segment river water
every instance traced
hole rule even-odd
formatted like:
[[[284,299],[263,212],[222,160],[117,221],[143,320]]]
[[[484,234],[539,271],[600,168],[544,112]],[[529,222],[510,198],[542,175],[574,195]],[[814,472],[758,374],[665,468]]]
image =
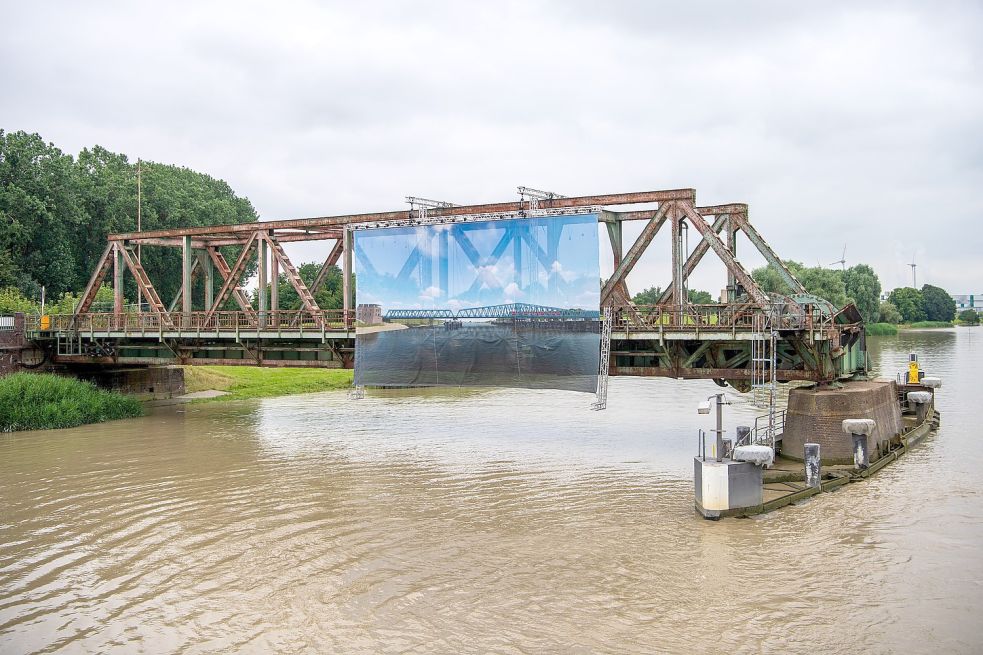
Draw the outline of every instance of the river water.
[[[695,405],[717,389],[711,382],[613,378],[608,411],[591,413],[587,394],[521,390],[376,392],[356,402],[339,393],[155,409],[149,417],[69,430],[0,435],[0,652],[284,652],[288,653],[461,652],[531,653],[670,652],[979,652],[983,647],[983,457],[979,440],[979,372],[983,366],[983,329],[965,328],[869,339],[875,369],[893,378],[910,352],[918,352],[924,369],[945,379],[938,401],[943,428],[912,453],[870,480],[762,517],[709,523],[693,511],[692,466],[697,427],[710,427]],[[726,423],[732,426],[758,413],[733,392]]]

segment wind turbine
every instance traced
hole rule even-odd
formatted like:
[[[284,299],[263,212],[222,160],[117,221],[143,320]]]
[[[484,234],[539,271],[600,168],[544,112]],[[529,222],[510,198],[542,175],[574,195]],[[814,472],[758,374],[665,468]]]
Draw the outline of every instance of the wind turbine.
[[[841,264],[842,269],[845,271],[845,260],[846,244],[845,242],[841,258],[841,260],[838,260],[831,263],[830,266],[832,266],[838,263]]]
[[[915,256],[913,255],[912,263],[908,265],[912,268],[912,274],[913,288],[917,289],[916,276],[916,268],[917,266],[915,262]]]

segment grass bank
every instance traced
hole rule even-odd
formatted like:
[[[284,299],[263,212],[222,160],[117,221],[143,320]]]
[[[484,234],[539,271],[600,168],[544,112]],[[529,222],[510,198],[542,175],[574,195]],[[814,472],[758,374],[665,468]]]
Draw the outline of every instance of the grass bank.
[[[31,430],[75,427],[81,425],[143,415],[143,406],[139,401],[131,397],[97,388],[94,384],[75,379],[48,374],[17,373],[0,379],[0,431],[7,432],[22,430]]]
[[[866,326],[867,335],[878,336],[892,336],[897,335],[898,331],[897,326],[889,323],[874,323]]]
[[[270,368],[239,366],[184,366],[186,392],[190,393],[208,390],[226,391],[227,395],[206,400],[226,400],[269,397],[349,388],[352,382],[352,371],[344,369],[292,368]]]
[[[903,329],[922,329],[945,328],[949,328],[953,327],[953,322],[937,321],[921,321],[899,326]]]

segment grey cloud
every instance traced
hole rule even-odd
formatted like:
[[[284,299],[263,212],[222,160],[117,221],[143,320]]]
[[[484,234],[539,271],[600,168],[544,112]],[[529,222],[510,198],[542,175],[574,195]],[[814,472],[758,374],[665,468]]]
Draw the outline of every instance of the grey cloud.
[[[0,97],[2,128],[37,131],[70,152],[97,143],[130,155],[183,164],[221,176],[254,201],[264,218],[392,209],[408,194],[477,202],[513,197],[515,184],[550,187],[567,194],[694,186],[702,203],[749,201],[754,222],[782,255],[808,263],[833,261],[848,240],[848,264],[866,260],[878,269],[887,288],[907,282],[896,252],[920,253],[928,280],[957,291],[983,291],[983,230],[979,230],[981,170],[980,6],[975,3],[682,3],[541,1],[490,3],[296,3],[283,8],[261,3],[182,3],[162,5],[111,3],[13,5],[0,28],[0,78],[9,92]],[[634,288],[665,282],[667,251],[664,243],[641,263],[630,281]],[[719,289],[719,271],[709,264],[694,277],[694,286]],[[295,254],[312,260],[321,253],[310,247]]]

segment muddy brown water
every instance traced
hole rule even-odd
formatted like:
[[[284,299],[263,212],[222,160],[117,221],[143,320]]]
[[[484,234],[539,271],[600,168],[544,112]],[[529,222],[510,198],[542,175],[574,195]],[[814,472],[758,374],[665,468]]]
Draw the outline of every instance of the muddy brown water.
[[[376,392],[356,402],[339,393],[156,409],[149,417],[70,430],[0,435],[0,653],[109,652],[274,652],[297,653],[448,652],[544,653],[655,652],[979,652],[983,647],[983,459],[979,425],[983,330],[970,328],[869,339],[874,366],[893,377],[910,351],[919,352],[923,367],[945,380],[938,402],[944,421],[938,434],[873,479],[772,514],[747,520],[704,521],[694,514],[691,475],[697,427],[710,427],[695,405],[718,388],[708,382],[615,378],[607,412],[589,412],[586,394],[538,391]],[[738,393],[730,393],[729,428],[757,414]]]

